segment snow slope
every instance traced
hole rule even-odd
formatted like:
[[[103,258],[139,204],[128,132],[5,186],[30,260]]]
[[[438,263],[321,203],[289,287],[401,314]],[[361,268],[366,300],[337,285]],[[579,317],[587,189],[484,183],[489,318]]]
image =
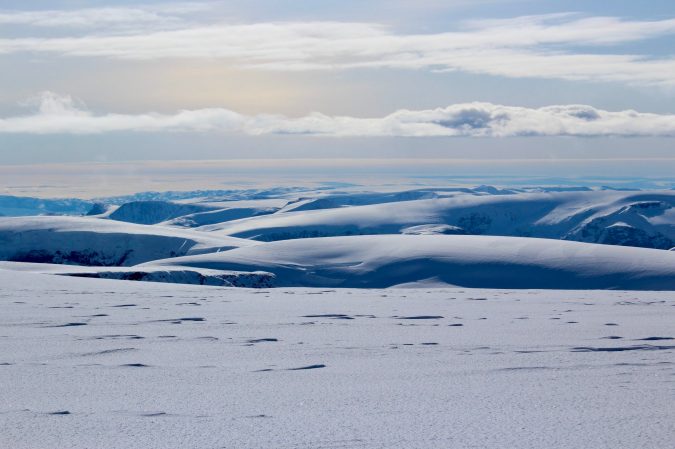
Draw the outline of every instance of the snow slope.
[[[566,192],[522,193],[498,195],[478,195],[471,193],[455,193],[451,197],[336,208],[279,213],[206,226],[197,229],[228,235],[266,241],[313,237],[370,234],[397,234],[418,226],[436,227],[444,225],[458,229],[452,233],[482,235],[525,236],[582,241],[586,242],[668,249],[675,245],[675,192],[572,191]]]
[[[300,197],[294,201],[290,201],[288,205],[283,208],[281,212],[312,210],[336,208],[348,206],[368,205],[375,204],[391,203],[424,199],[438,198],[440,196],[437,192],[428,190],[410,190],[412,191],[390,192],[355,192],[347,193],[321,192],[312,196]],[[472,192],[468,189],[453,189],[453,191]]]
[[[230,249],[255,244],[248,240],[156,226],[147,226],[103,220],[97,218],[57,216],[53,217],[24,217],[0,218],[0,260],[103,266],[128,266],[156,259]]]
[[[125,203],[119,206],[111,206],[109,212],[98,214],[98,218],[107,218],[118,221],[140,224],[160,224],[168,226],[193,227],[225,222],[238,219],[273,213],[279,210],[287,201],[282,199],[217,202],[207,202],[198,200],[191,201],[186,200],[181,202],[161,201],[136,201]]]
[[[479,236],[418,235],[382,235],[321,238],[280,241],[223,252],[155,261],[140,266],[198,267],[219,270],[246,271],[268,271],[274,273],[280,286],[347,287],[383,288],[406,283],[428,281],[466,287],[496,288],[604,289],[675,290],[675,252],[530,238]]]
[[[213,210],[214,209],[204,205],[192,204],[183,204],[164,201],[137,201],[122,204],[106,217],[118,221],[140,224],[155,224],[186,215]]]
[[[234,202],[228,205],[218,205],[214,204],[212,210],[184,215],[163,222],[162,224],[167,226],[196,227],[219,223],[245,218],[274,213],[278,211],[279,207],[271,207],[264,204],[268,202],[264,200],[260,200],[263,204],[236,204],[239,203],[255,203],[258,201]]]
[[[0,386],[0,448],[15,449],[67,448],[71,449],[338,448],[380,449],[479,448],[489,449],[672,448],[675,418],[673,403],[675,292],[473,290],[469,289],[405,290],[234,289],[71,278],[0,271]]]

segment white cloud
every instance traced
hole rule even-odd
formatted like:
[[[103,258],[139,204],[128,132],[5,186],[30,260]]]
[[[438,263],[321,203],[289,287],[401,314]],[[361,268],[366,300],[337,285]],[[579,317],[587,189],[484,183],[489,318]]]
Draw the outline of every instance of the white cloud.
[[[112,132],[217,132],[248,135],[293,134],[338,137],[500,137],[527,136],[569,136],[586,137],[609,136],[650,136],[675,137],[675,115],[644,113],[631,110],[611,112],[584,105],[557,105],[540,108],[531,108],[497,105],[489,103],[467,103],[429,110],[399,110],[381,118],[361,118],[345,116],[332,116],[316,113],[297,118],[269,114],[245,115],[223,108],[215,108],[180,111],[174,114],[95,114],[82,108],[72,98],[47,92],[42,94],[38,110],[30,115],[0,118],[0,133],[47,134],[94,134]]]
[[[146,132],[159,131],[236,131],[241,129],[242,116],[232,111],[219,108],[181,111],[171,115],[152,113],[131,115],[127,114],[114,114],[96,115],[78,106],[76,101],[69,96],[64,96],[49,92],[44,92],[39,96],[38,110],[35,114],[0,119],[0,133],[52,134],[56,133],[77,134],[94,134],[121,131],[142,131]],[[32,99],[27,103],[35,103],[36,99]]]
[[[144,27],[155,26],[176,26],[184,21],[182,16],[196,11],[204,10],[208,6],[202,3],[170,3],[165,5],[136,7],[107,7],[64,10],[0,11],[0,25],[14,25],[38,27],[60,27],[90,29],[94,28],[113,29],[119,28],[128,29],[136,29],[140,26]]]
[[[289,22],[242,24],[200,24],[147,32],[147,27],[122,34],[103,31],[85,36],[38,38],[0,38],[0,54],[21,53],[37,53],[76,57],[98,57],[140,60],[171,59],[219,59],[231,65],[250,69],[288,71],[313,70],[340,70],[362,68],[420,69],[442,71],[460,71],[519,78],[551,78],[573,80],[610,81],[638,84],[675,86],[675,58],[638,54],[611,53],[614,45],[675,34],[675,19],[652,21],[628,21],[610,17],[580,17],[575,14],[555,14],[469,22],[461,31],[426,34],[397,34],[387,27],[371,23],[331,22]]]

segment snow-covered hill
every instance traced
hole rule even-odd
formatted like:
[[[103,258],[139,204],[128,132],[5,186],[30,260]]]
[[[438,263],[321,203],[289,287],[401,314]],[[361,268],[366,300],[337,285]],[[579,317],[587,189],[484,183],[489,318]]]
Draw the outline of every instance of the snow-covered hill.
[[[249,240],[157,226],[148,226],[124,223],[87,217],[40,216],[27,217],[0,218],[0,260],[100,266],[127,266],[162,258],[219,251],[256,244]]]
[[[456,234],[515,236],[526,236],[579,241],[617,245],[667,249],[675,246],[675,192],[664,191],[652,192],[580,191],[576,192],[555,192],[477,195],[473,193],[457,193],[449,197],[313,210],[293,211],[238,220],[201,227],[197,229],[228,235],[265,241],[313,237],[353,235],[415,233],[415,229],[423,229],[425,233],[434,232]]]
[[[61,269],[33,267],[32,271],[121,279],[184,283],[250,286],[327,286],[388,287],[398,285],[453,285],[496,288],[577,288],[674,289],[673,252],[665,251],[675,247],[675,190],[647,191],[592,190],[587,188],[540,188],[510,189],[482,186],[473,189],[458,187],[372,192],[350,187],[343,189],[283,189],[232,191],[221,198],[205,195],[187,199],[174,192],[165,199],[141,199],[120,204],[98,204],[87,217],[48,216],[0,218],[0,260],[49,264],[65,264],[92,267],[135,267],[131,269]],[[653,252],[631,247],[656,248]]]
[[[90,211],[97,217],[132,223],[185,227],[255,240],[266,241],[313,237],[371,234],[449,234],[527,236],[627,246],[667,249],[675,246],[675,190],[631,191],[562,187],[500,188],[489,186],[481,186],[474,188],[457,187],[443,188],[426,188],[398,191],[368,191],[351,188],[346,190],[328,189],[282,189],[212,192],[196,191],[191,199],[188,193],[142,195],[138,198],[181,198],[174,200],[136,200],[115,205],[121,198],[104,199]],[[37,214],[49,213],[25,208],[18,216],[32,210]],[[85,203],[79,200],[71,200],[81,208]],[[4,215],[15,215],[10,208]]]
[[[675,253],[669,251],[528,238],[479,236],[415,235],[380,235],[305,239],[274,242],[222,252],[150,262],[140,267],[192,267],[231,271],[266,271],[276,274],[276,286],[347,287],[384,288],[403,284],[438,285],[490,288],[617,289],[652,290],[675,290]]]
[[[301,197],[295,200],[289,202],[287,206],[282,209],[281,212],[298,211],[338,208],[348,206],[355,206],[375,204],[393,203],[423,199],[439,198],[440,194],[432,190],[410,190],[412,191],[392,192],[357,192],[349,194],[347,193],[327,193],[321,192],[313,196]],[[472,192],[470,189],[452,189],[453,191]]]
[[[170,226],[191,227],[196,227],[226,222],[239,219],[269,214],[279,211],[288,201],[284,199],[263,199],[259,200],[250,200],[219,202],[212,202],[198,203],[195,205],[208,208],[206,211],[197,212],[175,217],[173,219],[164,221],[162,224]]]
[[[165,201],[133,201],[135,202],[124,203],[106,217],[118,221],[140,224],[155,224],[186,215],[213,210],[207,206],[198,204],[183,204]]]

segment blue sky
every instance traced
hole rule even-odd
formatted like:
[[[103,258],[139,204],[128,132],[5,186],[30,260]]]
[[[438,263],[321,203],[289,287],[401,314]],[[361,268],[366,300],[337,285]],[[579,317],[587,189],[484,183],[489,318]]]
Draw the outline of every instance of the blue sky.
[[[602,164],[596,159],[662,159],[672,157],[675,113],[675,4],[665,0],[642,3],[631,1],[478,0],[300,1],[263,0],[194,2],[132,1],[3,1],[0,16],[0,164],[81,163],[91,161],[268,158],[427,158],[495,160],[505,159],[588,159],[590,164]]]

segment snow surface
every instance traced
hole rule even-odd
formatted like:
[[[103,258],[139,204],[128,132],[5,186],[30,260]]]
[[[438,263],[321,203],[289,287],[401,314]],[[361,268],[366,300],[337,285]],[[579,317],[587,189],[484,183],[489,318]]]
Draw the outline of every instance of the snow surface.
[[[63,448],[76,449],[302,448],[417,449],[440,448],[673,448],[675,431],[674,382],[675,378],[675,292],[433,289],[344,290],[298,289],[251,290],[60,277],[0,270],[0,386],[0,447],[15,449]]]
[[[274,242],[216,253],[174,258],[140,265],[151,267],[194,267],[221,270],[248,271],[266,271],[275,273],[277,286],[350,287],[383,288],[405,283],[428,281],[466,287],[498,288],[606,289],[675,290],[675,253],[670,251],[529,238],[480,236],[422,235],[380,235],[303,239]]]

